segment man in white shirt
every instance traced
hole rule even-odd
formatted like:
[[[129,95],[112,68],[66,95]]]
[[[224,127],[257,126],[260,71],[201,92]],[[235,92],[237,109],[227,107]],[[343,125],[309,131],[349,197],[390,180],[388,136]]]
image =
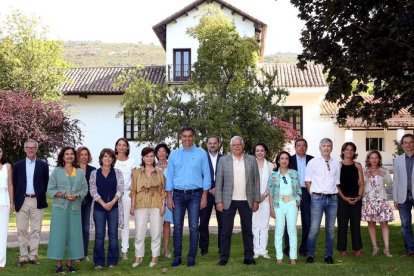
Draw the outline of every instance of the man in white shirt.
[[[333,144],[329,138],[325,138],[320,141],[320,147],[321,157],[315,158],[309,161],[306,170],[305,180],[306,186],[311,196],[311,223],[307,245],[307,256],[306,263],[313,263],[317,238],[323,214],[325,214],[325,232],[326,238],[324,259],[327,264],[333,264],[334,262],[332,257],[333,253],[334,231],[335,220],[336,220],[338,204],[337,199],[337,187],[340,183],[340,171],[339,160],[333,159],[331,155]]]

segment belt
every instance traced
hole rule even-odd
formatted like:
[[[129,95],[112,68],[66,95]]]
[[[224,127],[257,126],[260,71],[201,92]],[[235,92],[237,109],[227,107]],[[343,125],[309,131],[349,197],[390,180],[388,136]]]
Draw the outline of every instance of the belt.
[[[202,188],[198,188],[198,189],[187,190],[183,190],[173,189],[174,194],[175,193],[182,194],[190,194],[199,193],[203,192],[203,189]]]
[[[282,202],[287,203],[293,200],[294,200],[294,199],[293,195],[282,195],[281,194],[280,199]]]
[[[333,194],[329,194],[317,193],[313,192],[312,194],[317,195],[323,197],[330,198],[338,195],[336,194],[338,193]]]
[[[25,197],[34,198],[36,198],[36,195],[25,194]]]

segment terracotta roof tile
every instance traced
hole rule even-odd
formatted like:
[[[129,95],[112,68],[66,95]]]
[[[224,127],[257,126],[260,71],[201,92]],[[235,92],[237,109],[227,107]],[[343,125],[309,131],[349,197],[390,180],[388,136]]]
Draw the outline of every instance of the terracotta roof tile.
[[[410,129],[414,128],[414,117],[410,115],[410,114],[406,108],[400,110],[398,114],[389,119],[385,121],[387,128],[410,128]],[[336,118],[337,113],[339,108],[336,104],[324,100],[321,104],[321,116],[327,117]],[[366,121],[362,121],[362,119],[358,118],[348,117],[346,124],[342,127],[351,128],[371,128],[375,126],[368,125]],[[363,97],[366,102],[372,102],[374,98],[372,95],[364,95]]]
[[[125,87],[115,88],[113,86],[114,81],[123,73],[129,70],[135,69],[135,67],[90,67],[86,68],[76,68],[70,69],[65,73],[68,79],[60,88],[64,95],[93,95],[116,94],[122,94]],[[146,80],[160,84],[165,82],[165,66],[146,66],[145,68],[146,74]]]
[[[285,88],[300,87],[327,87],[328,85],[325,79],[323,72],[323,66],[310,63],[307,65],[307,69],[303,70],[299,69],[295,64],[289,64],[277,63],[273,64],[265,63],[260,65],[265,71],[269,73],[273,72],[276,68],[278,72],[277,77],[275,80],[275,85],[279,87]],[[263,78],[263,76],[260,77]]]

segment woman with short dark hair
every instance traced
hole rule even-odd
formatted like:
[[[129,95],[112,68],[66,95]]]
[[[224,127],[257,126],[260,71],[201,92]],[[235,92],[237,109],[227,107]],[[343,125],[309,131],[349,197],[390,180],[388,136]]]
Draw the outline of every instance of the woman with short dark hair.
[[[91,173],[90,182],[90,193],[93,199],[91,211],[91,216],[95,225],[95,243],[93,256],[95,269],[102,269],[105,263],[105,251],[104,246],[106,225],[108,225],[108,250],[106,262],[109,267],[114,267],[118,264],[119,258],[118,231],[118,226],[123,228],[123,207],[121,199],[124,192],[124,182],[122,172],[114,167],[116,159],[115,152],[108,148],[104,148],[99,155],[99,163],[101,167]]]
[[[163,227],[164,250],[164,256],[167,258],[171,258],[171,255],[169,251],[169,242],[171,234],[171,224],[173,224],[173,217],[172,212],[166,205],[165,211]],[[158,160],[158,162],[156,162],[156,167],[160,169],[161,169],[165,176],[167,175],[168,161],[168,155],[169,157],[171,151],[168,146],[164,143],[159,143],[155,148],[155,153],[156,157]]]
[[[84,257],[84,252],[82,239],[78,238],[82,236],[81,212],[81,203],[87,192],[87,182],[82,171],[78,169],[76,153],[74,147],[64,147],[58,155],[57,166],[53,171],[49,179],[47,193],[53,198],[51,216],[51,221],[47,257],[51,259],[57,260],[55,273],[63,273],[62,260],[67,252],[67,260],[66,267],[69,272],[76,272],[71,261],[80,259]]]
[[[347,237],[348,225],[350,225],[353,252],[357,257],[361,256],[362,241],[360,229],[362,201],[362,197],[364,188],[364,181],[361,163],[354,161],[358,155],[356,152],[356,145],[351,142],[347,142],[342,145],[341,152],[341,156],[340,185],[337,186],[338,192],[338,203],[337,218],[338,224],[337,247],[343,257],[347,255]]]
[[[135,216],[135,223],[136,227],[135,236],[135,261],[131,266],[136,267],[140,265],[145,252],[145,240],[148,222],[150,225],[152,258],[150,263],[150,267],[154,267],[158,262],[158,258],[160,254],[161,238],[163,217],[166,209],[165,202],[166,198],[165,183],[165,178],[163,172],[159,169],[155,167],[155,153],[154,149],[150,147],[145,147],[141,153],[142,159],[141,168],[134,169],[132,174],[131,205],[130,214]]]

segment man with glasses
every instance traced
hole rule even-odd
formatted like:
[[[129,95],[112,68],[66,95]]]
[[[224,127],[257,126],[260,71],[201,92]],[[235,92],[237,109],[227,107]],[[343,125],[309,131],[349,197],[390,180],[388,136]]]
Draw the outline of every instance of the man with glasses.
[[[333,143],[329,138],[325,138],[320,141],[319,148],[321,153],[321,157],[315,158],[309,161],[306,168],[305,181],[308,192],[311,194],[311,224],[307,244],[307,256],[306,263],[313,264],[317,238],[323,214],[325,214],[325,250],[324,259],[327,264],[334,264],[333,257],[334,227],[337,214],[338,203],[337,200],[337,187],[340,183],[340,170],[339,161],[331,157]]]
[[[222,212],[222,223],[221,248],[219,266],[225,266],[230,256],[230,247],[235,215],[238,209],[241,222],[244,251],[244,264],[249,265],[257,264],[254,259],[252,224],[252,214],[258,210],[261,199],[260,188],[260,177],[256,159],[255,157],[244,153],[244,141],[240,136],[235,136],[230,140],[231,152],[232,153],[221,158],[217,168],[216,189],[216,207],[219,212]]]
[[[14,198],[16,214],[16,218],[17,234],[20,252],[18,265],[21,266],[28,262],[34,264],[39,264],[38,249],[40,238],[44,208],[48,207],[46,199],[46,194],[49,177],[49,171],[48,164],[41,160],[37,159],[38,143],[34,140],[30,139],[25,142],[24,146],[26,158],[17,162],[14,167],[13,172]]]
[[[173,213],[174,229],[173,233],[174,259],[171,265],[173,267],[181,266],[183,228],[184,218],[187,209],[188,215],[188,221],[190,233],[190,244],[189,248],[187,266],[192,268],[195,264],[199,235],[198,225],[200,209],[204,209],[207,204],[207,194],[211,184],[210,173],[207,154],[203,149],[196,147],[194,143],[195,133],[194,129],[190,127],[183,127],[181,131],[181,136],[182,146],[171,153],[168,163],[166,190],[167,191],[168,207]]]

